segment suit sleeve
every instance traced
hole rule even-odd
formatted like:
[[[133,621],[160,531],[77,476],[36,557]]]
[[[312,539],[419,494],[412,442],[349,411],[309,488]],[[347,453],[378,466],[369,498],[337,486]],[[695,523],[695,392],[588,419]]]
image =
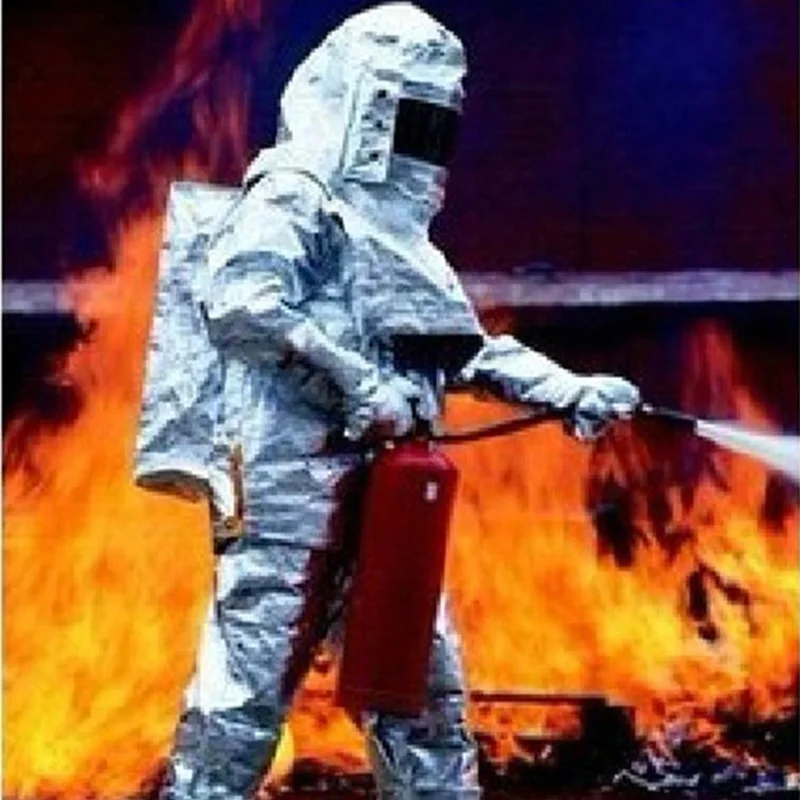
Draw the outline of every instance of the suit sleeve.
[[[347,394],[355,393],[362,384],[375,378],[375,367],[358,353],[338,346],[304,310],[305,303],[335,272],[330,265],[336,257],[334,224],[324,212],[322,190],[308,178],[290,174],[276,177],[267,175],[244,196],[223,224],[209,251],[208,271],[201,295],[211,341],[216,347],[235,351],[244,357],[257,359],[267,352],[304,358],[309,365],[326,373]]]
[[[460,373],[458,382],[461,386],[510,402],[556,410],[567,409],[575,404],[581,396],[583,385],[579,376],[542,354],[524,345],[510,335],[491,336],[486,334],[482,348]]]

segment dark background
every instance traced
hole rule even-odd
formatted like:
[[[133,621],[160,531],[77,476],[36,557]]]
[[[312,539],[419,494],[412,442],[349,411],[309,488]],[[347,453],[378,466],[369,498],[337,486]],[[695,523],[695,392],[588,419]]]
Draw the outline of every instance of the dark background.
[[[797,268],[797,4],[780,0],[548,0],[486,3],[433,0],[420,3],[464,38],[470,62],[467,103],[446,209],[436,224],[436,237],[458,269],[510,269],[529,262],[547,262],[562,270],[600,269]],[[5,280],[52,278],[103,259],[107,218],[79,186],[77,167],[106,153],[120,112],[131,98],[146,92],[164,69],[195,4],[189,1],[30,0],[4,7],[3,263]],[[609,369],[637,369],[621,352],[633,334],[660,337],[661,362],[680,361],[680,350],[669,337],[699,316],[717,316],[729,324],[760,367],[766,354],[780,352],[782,360],[763,367],[754,381],[796,417],[797,308],[784,306],[640,310],[549,316],[539,338],[558,356],[589,364],[594,343],[606,342],[599,359]],[[369,4],[330,0],[265,0],[261,7],[268,36],[232,37],[226,44],[247,74],[251,104],[248,139],[251,153],[272,140],[278,95],[293,66],[343,17]],[[77,331],[69,318],[5,316],[6,417],[25,403],[45,404],[41,381],[48,357],[71,342]],[[187,123],[179,101],[151,121],[129,152],[143,154],[183,147]],[[522,329],[537,327],[534,317],[517,319]],[[238,166],[221,175],[236,181]]]
[[[447,207],[439,224],[439,239],[461,268],[504,268],[534,260],[547,260],[559,268],[793,267],[797,261],[797,4],[780,0],[696,0],[680,3],[657,0],[550,0],[480,3],[433,0],[422,4],[461,35],[471,64],[466,111]],[[4,247],[6,279],[58,274],[53,228],[69,210],[76,158],[103,151],[124,100],[145,89],[166,61],[193,4],[186,0],[98,2],[94,0],[30,0],[4,6]],[[251,148],[272,140],[278,93],[294,64],[336,23],[365,2],[283,0],[264,4],[272,39],[253,60]]]

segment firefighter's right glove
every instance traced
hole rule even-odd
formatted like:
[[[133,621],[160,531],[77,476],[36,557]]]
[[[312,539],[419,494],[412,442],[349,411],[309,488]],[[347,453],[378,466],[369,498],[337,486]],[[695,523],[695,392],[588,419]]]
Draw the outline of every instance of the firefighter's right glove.
[[[391,438],[406,435],[413,429],[415,419],[414,406],[420,401],[420,390],[415,384],[401,376],[394,376],[388,379],[370,377],[363,380],[350,398],[346,410],[345,437],[353,441],[365,438]]]

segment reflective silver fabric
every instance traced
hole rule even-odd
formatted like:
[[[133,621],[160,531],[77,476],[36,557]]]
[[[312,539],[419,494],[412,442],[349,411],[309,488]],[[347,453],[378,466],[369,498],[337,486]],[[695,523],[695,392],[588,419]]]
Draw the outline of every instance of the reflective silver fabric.
[[[464,382],[478,389],[512,402],[564,409],[574,404],[581,394],[582,380],[569,370],[560,366],[542,354],[531,350],[509,335],[487,337],[481,351],[465,368],[460,377]]]
[[[370,757],[381,797],[393,800],[414,800],[418,798],[435,798],[439,800],[464,800],[480,797],[477,751],[473,739],[466,726],[464,707],[464,681],[457,635],[450,620],[444,599],[438,608],[429,677],[427,710],[418,718],[399,717],[385,714],[364,714],[364,725]]]
[[[431,215],[439,207],[446,170],[408,161],[405,170],[394,171],[392,147],[398,100],[403,96],[445,104],[458,109],[462,102],[466,59],[462,44],[452,32],[410,3],[387,3],[352,16],[337,28],[296,68],[281,98],[279,143],[293,147],[293,165],[301,165],[333,185],[370,186],[386,201],[395,192],[398,200],[392,210],[404,221],[412,220],[417,209],[423,214],[415,223],[424,235]],[[386,225],[391,216],[384,206],[381,222]]]
[[[514,403],[566,411],[565,424],[573,435],[580,439],[590,440],[599,436],[611,421],[632,415],[640,402],[639,390],[623,378],[606,375],[578,375],[560,366],[542,354],[528,348],[509,335],[487,337],[480,352],[464,369],[458,379],[463,383]]]
[[[222,377],[220,356],[211,345],[199,306],[195,299],[194,281],[205,271],[208,240],[240,192],[236,190],[190,182],[177,182],[171,186],[168,200],[145,374],[140,422],[136,445],[134,475],[140,485],[181,493],[209,492],[220,495],[218,503],[225,506],[226,474],[211,474],[209,460],[213,428],[218,414]]]
[[[315,547],[326,545],[325,520],[337,503],[332,488],[354,461],[328,447],[330,435],[345,427],[348,408],[359,408],[378,380],[388,381],[394,373],[392,360],[383,358],[395,335],[481,335],[476,317],[454,273],[441,254],[428,240],[410,243],[391,234],[338,199],[330,198],[317,182],[300,172],[279,168],[261,175],[228,214],[209,249],[207,278],[199,288],[211,340],[224,363],[219,418],[213,433],[213,470],[222,473],[236,451],[242,456],[239,474],[244,526],[262,526],[267,519],[272,539]]]
[[[278,544],[249,532],[218,558],[215,600],[210,605],[195,675],[186,693],[186,701],[161,792],[161,800],[225,800],[248,797],[257,786],[274,753],[292,693],[312,657],[314,648],[325,636],[341,598],[342,576],[346,570],[341,551],[310,549]],[[428,711],[414,719],[370,714],[364,726],[377,782],[383,798],[478,798],[476,749],[465,725],[463,683],[457,643],[442,602],[438,616],[432,652]]]
[[[187,691],[185,705],[160,797],[190,800],[249,798],[268,765],[277,744],[282,721],[301,662],[308,660],[312,601],[305,595],[319,568],[320,552],[266,542],[248,533],[217,561],[216,595],[209,608],[194,677]]]

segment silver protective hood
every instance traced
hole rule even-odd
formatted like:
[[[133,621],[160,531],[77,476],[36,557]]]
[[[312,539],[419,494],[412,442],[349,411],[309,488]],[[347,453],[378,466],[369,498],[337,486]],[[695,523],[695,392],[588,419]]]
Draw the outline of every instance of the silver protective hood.
[[[442,206],[447,168],[393,153],[392,147],[400,98],[411,98],[461,110],[466,62],[463,46],[457,37],[429,15],[409,3],[388,3],[352,16],[332,32],[296,69],[281,96],[278,147],[263,152],[250,168],[246,183],[273,166],[285,165],[308,170],[363,213],[379,216],[405,231],[426,235],[430,221]]]

